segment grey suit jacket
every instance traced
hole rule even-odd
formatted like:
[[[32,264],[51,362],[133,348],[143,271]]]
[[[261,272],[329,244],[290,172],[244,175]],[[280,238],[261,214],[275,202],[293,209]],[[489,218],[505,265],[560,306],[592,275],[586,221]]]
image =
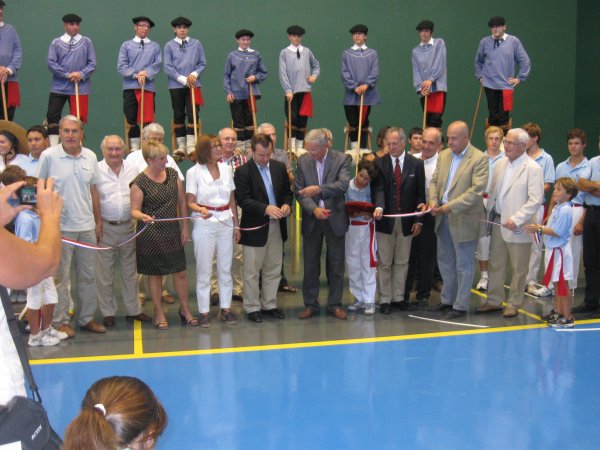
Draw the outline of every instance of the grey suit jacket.
[[[319,205],[319,200],[323,200],[326,209],[331,210],[331,216],[327,219],[334,233],[339,236],[344,235],[348,228],[349,223],[345,208],[345,194],[348,188],[350,179],[349,171],[350,163],[349,156],[334,150],[329,150],[326,156],[320,195],[313,197],[304,197],[296,195],[302,207],[302,234],[311,232],[317,220],[312,213]],[[295,192],[297,193],[306,186],[319,185],[316,161],[307,153],[298,159],[295,181]]]

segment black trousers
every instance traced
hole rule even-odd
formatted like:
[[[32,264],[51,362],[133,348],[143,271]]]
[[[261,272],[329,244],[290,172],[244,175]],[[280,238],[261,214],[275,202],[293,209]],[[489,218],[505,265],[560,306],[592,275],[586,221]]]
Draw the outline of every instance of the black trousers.
[[[183,137],[187,134],[194,135],[193,120],[193,113],[190,90],[187,86],[181,88],[169,90],[173,112],[173,121],[176,126],[175,129],[175,137]],[[198,105],[195,105],[196,109],[196,116],[198,117],[199,110]],[[185,128],[186,116],[187,116],[188,129]]]
[[[245,99],[241,100],[235,100],[229,104],[233,122],[233,126],[237,133],[237,137],[238,141],[243,141],[251,139],[254,134],[253,125],[252,113],[248,103],[249,99]],[[255,100],[259,98],[255,96]]]
[[[48,101],[48,105],[46,118],[48,131],[49,135],[59,135],[58,126],[61,119],[62,111],[66,102],[68,101],[70,96],[65,94],[54,93],[50,93]]]
[[[140,127],[137,122],[138,108],[138,102],[136,98],[134,89],[127,89],[123,91],[123,110],[126,120],[130,127],[128,138],[140,138]],[[155,100],[155,96],[153,96],[153,104]],[[155,110],[155,103],[152,108]]]
[[[360,106],[358,105],[344,105],[344,110],[349,126],[354,129],[349,133],[350,141],[354,142],[358,140],[359,111]],[[363,123],[361,137],[360,148],[366,148],[367,142],[367,135],[366,130],[369,126],[369,117],[371,109],[370,105],[366,105],[366,112],[363,116]]]
[[[417,278],[417,288],[416,299],[421,300],[429,299],[433,283],[434,269],[437,259],[437,241],[435,231],[435,217],[428,214],[423,216],[423,226],[420,234],[412,239],[411,250],[405,286],[405,300],[409,299],[411,289],[415,278]]]
[[[302,116],[299,114],[306,92],[301,92],[293,95],[291,103],[291,116],[292,129],[291,133],[292,137],[303,141],[305,135],[308,118],[307,116]],[[284,97],[284,107],[286,119],[289,121],[288,112],[288,102],[286,97]]]
[[[589,306],[598,307],[600,298],[600,206],[588,207],[586,209],[586,214],[583,227],[583,259],[586,282],[584,303]]]
[[[430,127],[441,128],[443,122],[442,120],[443,112],[441,113],[427,113],[425,119],[426,127]],[[420,102],[423,111],[424,109],[425,97],[420,96]],[[447,92],[444,96],[444,100],[443,111],[445,111],[446,100],[447,98]]]
[[[504,110],[503,95],[503,90],[494,90],[486,87],[484,88],[487,100],[489,113],[488,120],[489,125],[498,126],[508,125],[509,120],[509,112]]]

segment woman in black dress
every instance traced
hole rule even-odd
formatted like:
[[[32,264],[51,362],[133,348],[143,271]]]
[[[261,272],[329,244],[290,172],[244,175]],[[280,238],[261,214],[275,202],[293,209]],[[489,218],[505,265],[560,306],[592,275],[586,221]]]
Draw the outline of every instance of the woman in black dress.
[[[150,294],[155,307],[155,327],[160,330],[168,330],[168,323],[161,305],[162,276],[173,273],[174,286],[181,303],[179,313],[182,323],[191,326],[198,326],[198,320],[190,312],[188,298],[188,287],[184,246],[190,239],[188,220],[178,221],[154,222],[154,219],[171,218],[181,217],[187,217],[187,206],[183,186],[174,169],[166,167],[168,150],[163,144],[148,140],[144,145],[142,152],[148,167],[134,179],[131,185],[131,206],[133,219],[137,220],[137,229],[146,228],[136,239],[137,273],[147,275]]]

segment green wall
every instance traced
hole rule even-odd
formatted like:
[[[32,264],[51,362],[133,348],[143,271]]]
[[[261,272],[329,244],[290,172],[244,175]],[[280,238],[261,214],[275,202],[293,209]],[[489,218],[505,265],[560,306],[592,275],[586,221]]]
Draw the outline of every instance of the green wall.
[[[564,132],[575,123],[576,55],[581,56],[584,42],[577,46],[577,1],[551,0],[543,2],[504,0],[500,9],[497,2],[476,0],[450,1],[445,0],[409,1],[374,0],[314,1],[265,0],[258,2],[231,0],[120,1],[106,0],[102,2],[62,0],[43,2],[37,0],[11,0],[5,11],[5,20],[17,27],[23,43],[24,63],[19,75],[22,89],[22,106],[15,119],[24,126],[42,122],[45,116],[50,77],[46,64],[47,47],[51,39],[63,33],[62,15],[73,11],[83,17],[81,32],[92,38],[97,52],[98,66],[93,78],[87,145],[96,150],[103,135],[123,132],[121,80],[116,71],[117,54],[121,43],[133,36],[132,16],[147,15],[157,23],[150,36],[162,45],[173,36],[169,22],[178,15],[185,15],[193,21],[191,35],[200,39],[206,48],[208,66],[203,77],[205,106],[201,113],[205,132],[214,132],[230,123],[229,110],[222,87],[222,74],[226,54],[236,46],[233,35],[239,28],[251,28],[255,33],[253,47],[261,52],[270,74],[262,86],[263,98],[259,103],[258,120],[274,122],[283,135],[283,96],[277,74],[277,62],[280,49],[288,45],[285,30],[289,24],[298,23],[307,29],[304,43],[311,48],[321,63],[323,73],[314,88],[315,116],[308,124],[333,129],[336,149],[342,147],[345,119],[342,106],[343,89],[339,74],[341,52],[352,43],[348,28],[358,22],[368,24],[370,31],[367,44],[379,51],[381,73],[379,87],[384,103],[372,110],[371,123],[375,129],[385,124],[398,125],[407,129],[420,124],[422,116],[417,97],[412,91],[411,50],[419,41],[415,27],[421,19],[428,18],[436,23],[436,34],[446,40],[448,51],[448,75],[449,91],[445,124],[461,118],[471,123],[480,86],[474,78],[473,60],[480,39],[489,32],[487,21],[491,15],[505,15],[509,30],[522,40],[534,64],[529,80],[520,86],[515,97],[514,125],[518,125],[530,120],[540,123],[544,131],[544,146],[557,156],[564,148]],[[170,123],[171,111],[165,76],[161,73],[158,79],[157,118],[164,126]],[[486,110],[484,98],[473,142],[482,147],[483,124]],[[593,9],[594,0],[586,0],[589,9]]]

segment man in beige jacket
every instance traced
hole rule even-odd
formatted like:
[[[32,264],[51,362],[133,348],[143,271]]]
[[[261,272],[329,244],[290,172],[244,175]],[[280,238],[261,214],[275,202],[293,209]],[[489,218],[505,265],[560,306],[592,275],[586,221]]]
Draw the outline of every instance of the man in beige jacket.
[[[465,316],[468,308],[474,273],[474,258],[481,225],[480,219],[484,217],[484,211],[482,195],[486,188],[488,180],[488,161],[484,153],[470,144],[468,127],[465,122],[457,121],[449,125],[447,132],[449,148],[440,152],[437,166],[429,186],[429,204],[436,219],[437,247],[438,264],[443,280],[443,288],[441,294],[441,303],[435,310],[446,314],[445,319],[455,319]]]

